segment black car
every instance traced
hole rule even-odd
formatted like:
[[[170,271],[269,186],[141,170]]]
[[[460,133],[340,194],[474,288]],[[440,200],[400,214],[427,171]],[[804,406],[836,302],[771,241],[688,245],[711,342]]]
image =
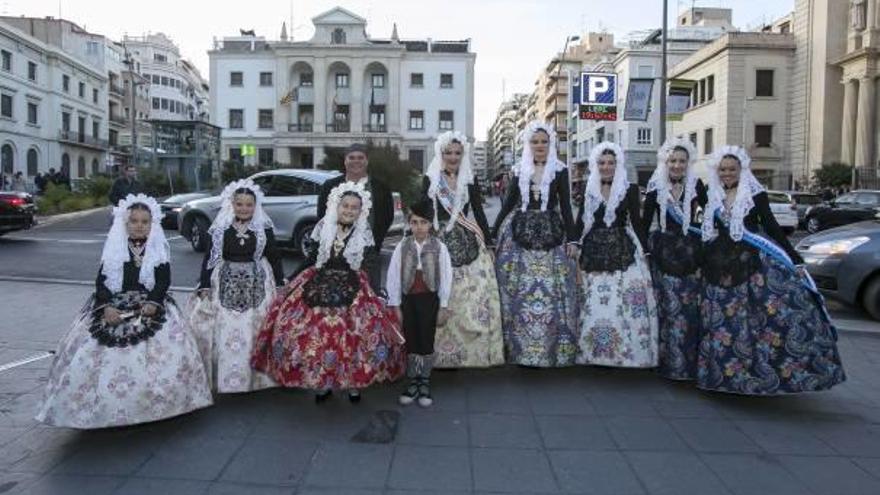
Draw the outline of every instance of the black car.
[[[805,224],[808,232],[815,233],[826,229],[874,219],[876,214],[880,211],[880,190],[856,190],[842,195],[823,204],[812,207],[806,212]]]
[[[34,217],[36,210],[36,206],[32,195],[22,192],[0,191],[0,235],[13,231],[28,229],[36,223]]]

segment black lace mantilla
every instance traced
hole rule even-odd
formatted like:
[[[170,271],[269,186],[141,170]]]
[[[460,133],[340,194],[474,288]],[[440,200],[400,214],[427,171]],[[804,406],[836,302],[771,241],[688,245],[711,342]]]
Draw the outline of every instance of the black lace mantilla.
[[[452,266],[457,267],[468,265],[477,259],[480,247],[479,242],[475,234],[460,224],[456,223],[452,230],[447,232],[444,227],[441,227],[441,239],[445,244],[449,252]]]
[[[704,254],[703,275],[708,282],[716,286],[729,287],[737,286],[749,280],[754,273],[760,268],[760,258],[755,250],[743,242],[735,242],[727,235],[720,235],[717,239],[707,245]]]
[[[314,277],[306,282],[303,287],[303,296],[306,303],[311,307],[342,307],[351,305],[355,298],[359,289],[359,280],[358,273],[349,269],[334,268],[325,266],[317,271]]]
[[[118,310],[124,317],[123,321],[116,325],[108,325],[103,320],[104,307],[94,310],[92,316],[92,322],[89,328],[91,335],[102,345],[108,347],[123,347],[132,346],[151,338],[161,329],[166,320],[166,314],[164,309],[158,307],[153,317],[140,316],[141,309],[147,301],[147,294],[143,292],[130,291],[115,294],[111,300],[110,305]],[[165,304],[173,304],[169,298]]]
[[[238,312],[243,312],[258,307],[265,297],[265,274],[260,264],[254,261],[249,262],[223,262],[219,277],[219,301],[224,308]]]
[[[580,261],[581,268],[587,272],[612,272],[627,269],[634,261],[635,246],[624,227],[617,227],[605,228],[594,226],[583,240]]]
[[[559,214],[554,211],[527,210],[515,212],[512,222],[512,231],[514,240],[522,247],[529,250],[539,250],[546,251],[562,245],[565,239],[565,233],[563,223]]]
[[[657,268],[664,273],[678,277],[682,277],[696,272],[700,266],[703,251],[701,240],[693,235],[685,235],[677,224],[673,228],[672,224],[666,232],[658,231],[653,232],[650,237],[650,244],[652,256],[652,260]]]

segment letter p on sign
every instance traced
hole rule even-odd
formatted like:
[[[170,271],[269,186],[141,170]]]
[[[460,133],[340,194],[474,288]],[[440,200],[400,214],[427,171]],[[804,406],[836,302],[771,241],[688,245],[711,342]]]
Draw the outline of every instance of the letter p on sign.
[[[591,105],[616,105],[617,98],[616,97],[616,74],[612,73],[581,73],[581,86],[583,93],[581,103]]]
[[[599,95],[607,92],[608,88],[608,80],[604,78],[594,77],[589,79],[588,94],[588,101],[597,101]]]

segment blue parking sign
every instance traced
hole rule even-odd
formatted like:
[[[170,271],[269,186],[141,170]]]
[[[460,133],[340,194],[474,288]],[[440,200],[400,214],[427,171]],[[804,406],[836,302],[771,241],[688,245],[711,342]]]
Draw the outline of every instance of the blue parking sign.
[[[616,74],[610,73],[600,73],[586,72],[581,74],[581,104],[594,105],[616,105],[617,100],[616,91],[616,82],[617,78]]]

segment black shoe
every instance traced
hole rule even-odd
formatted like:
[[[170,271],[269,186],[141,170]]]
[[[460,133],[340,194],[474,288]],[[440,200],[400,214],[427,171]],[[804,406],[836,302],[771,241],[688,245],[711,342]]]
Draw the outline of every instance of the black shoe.
[[[404,406],[410,405],[415,402],[419,395],[419,386],[418,381],[414,379],[410,383],[406,390],[399,396],[399,403]]]
[[[355,404],[360,402],[361,400],[361,395],[359,391],[353,390],[348,393],[348,398],[351,403]]]
[[[428,379],[422,379],[418,386],[418,405],[424,408],[430,407],[434,403],[430,392],[430,383]]]
[[[320,404],[326,401],[330,398],[332,394],[332,390],[325,390],[327,391],[320,392],[315,395],[315,402],[316,404]]]

